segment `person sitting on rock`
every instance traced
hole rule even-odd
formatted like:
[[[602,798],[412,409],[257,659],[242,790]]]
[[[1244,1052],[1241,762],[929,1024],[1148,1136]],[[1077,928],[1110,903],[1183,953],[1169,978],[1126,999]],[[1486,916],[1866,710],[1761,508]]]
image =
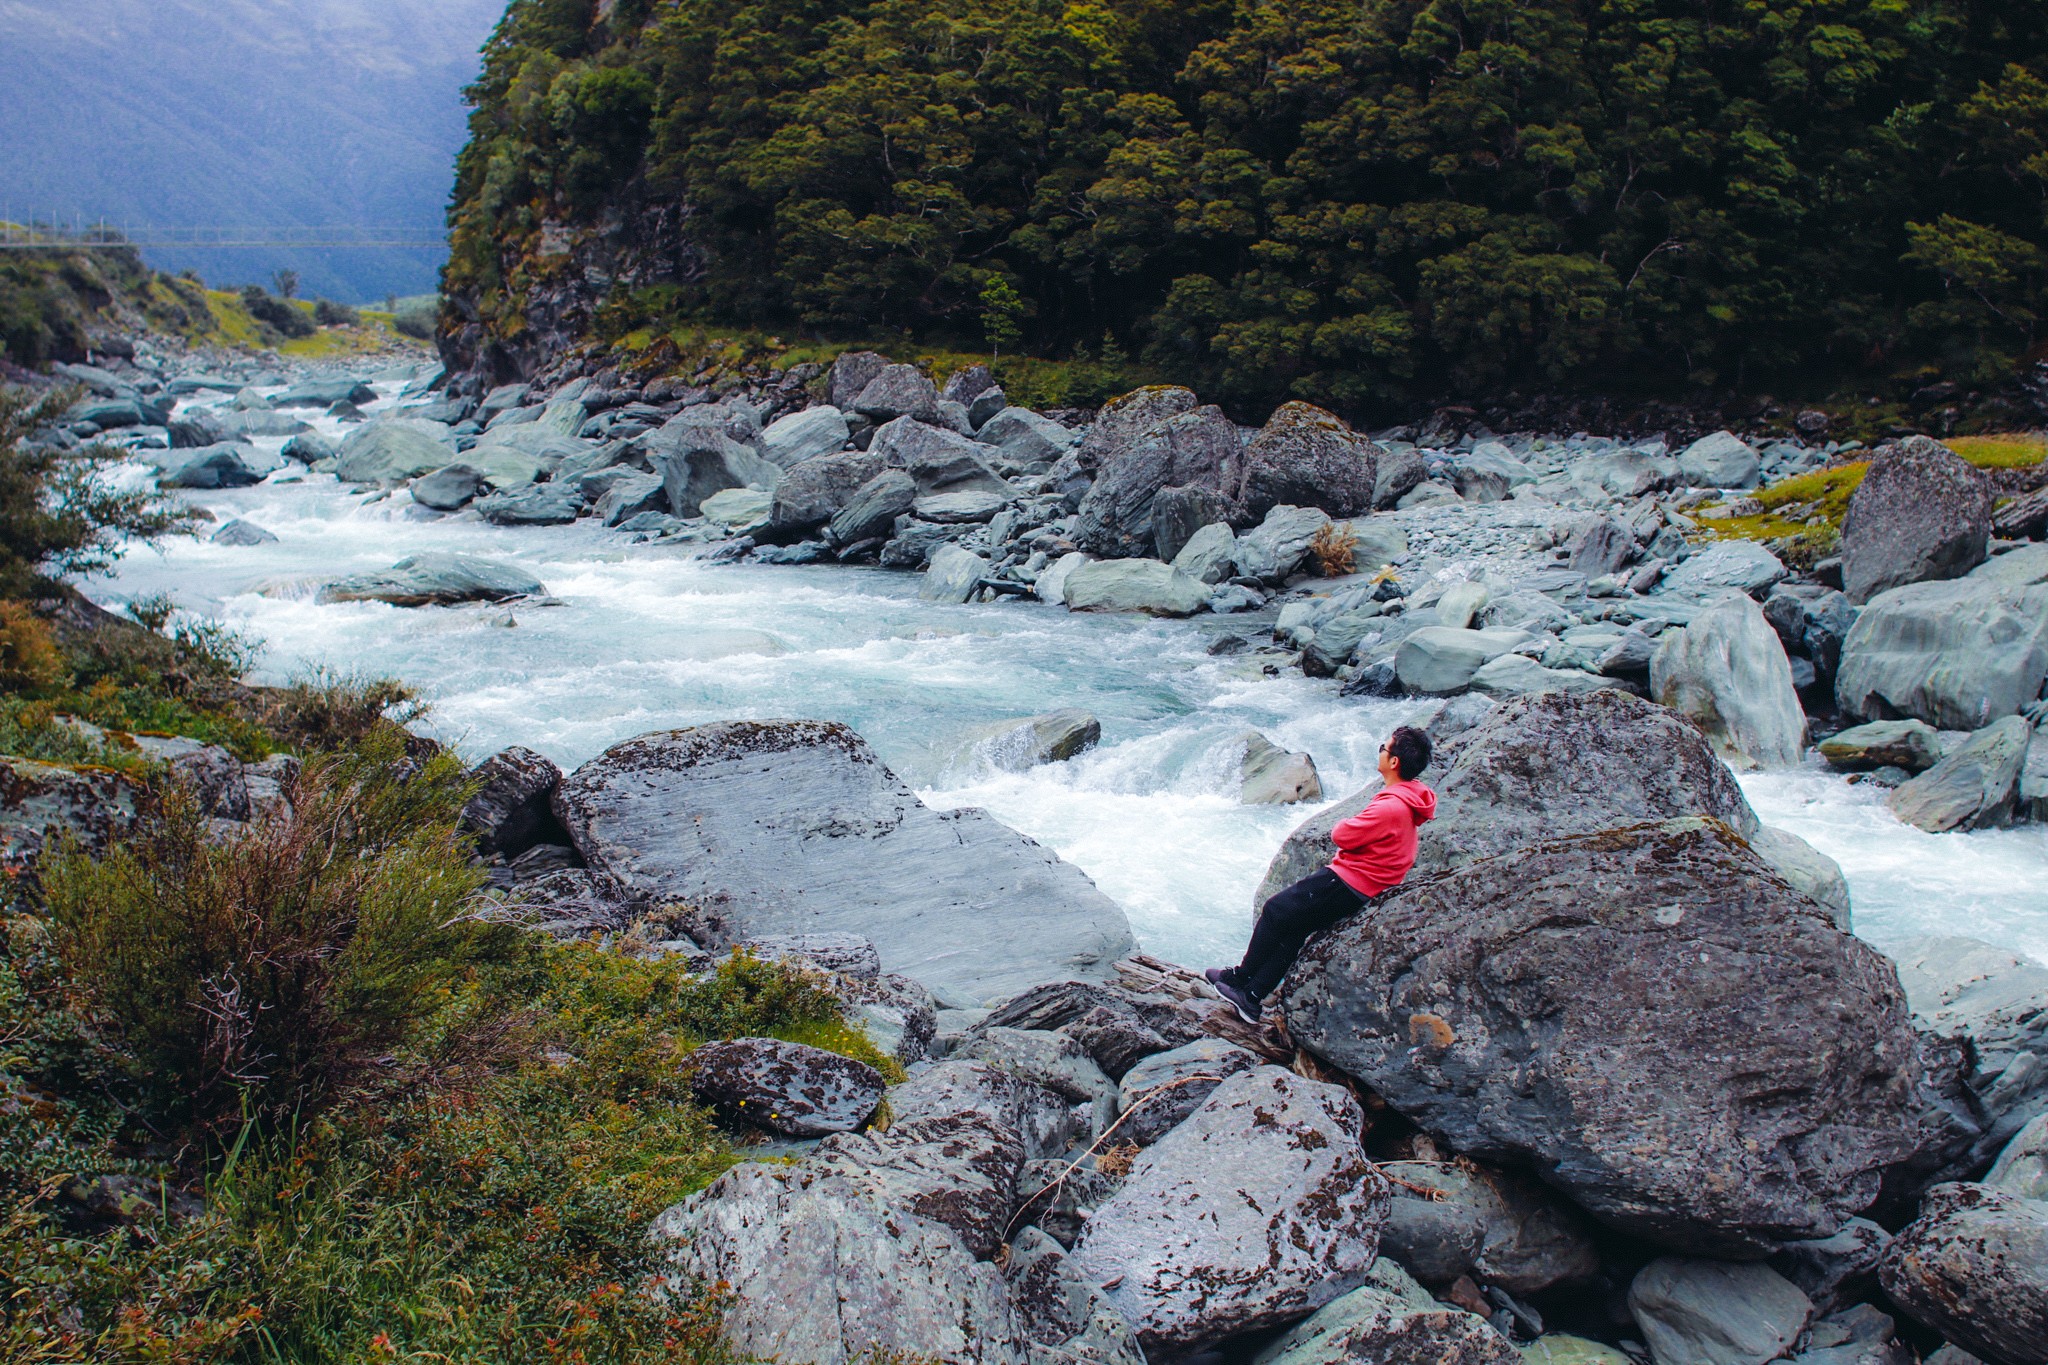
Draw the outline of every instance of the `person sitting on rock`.
[[[1242,962],[1236,967],[1210,969],[1204,974],[1218,992],[1249,1023],[1258,1024],[1264,998],[1279,985],[1311,935],[1329,928],[1400,884],[1416,861],[1420,827],[1435,815],[1436,793],[1418,780],[1431,758],[1431,742],[1421,730],[1406,726],[1397,729],[1379,751],[1378,770],[1386,784],[1360,813],[1336,824],[1331,837],[1338,851],[1331,863],[1269,898],[1260,910]]]

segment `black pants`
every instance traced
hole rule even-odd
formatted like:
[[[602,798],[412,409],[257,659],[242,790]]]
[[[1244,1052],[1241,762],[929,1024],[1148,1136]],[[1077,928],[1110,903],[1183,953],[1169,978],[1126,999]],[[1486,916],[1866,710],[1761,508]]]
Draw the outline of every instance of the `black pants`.
[[[1242,962],[1232,973],[1233,984],[1256,999],[1262,999],[1280,984],[1310,936],[1330,927],[1369,903],[1326,866],[1272,896],[1262,906]]]

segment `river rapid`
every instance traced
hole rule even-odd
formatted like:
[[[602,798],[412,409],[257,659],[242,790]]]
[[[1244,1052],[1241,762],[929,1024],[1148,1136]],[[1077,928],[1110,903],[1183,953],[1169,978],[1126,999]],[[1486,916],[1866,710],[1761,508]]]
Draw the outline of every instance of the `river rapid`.
[[[1243,807],[1234,796],[1245,730],[1312,755],[1332,799],[1363,785],[1386,733],[1427,708],[1412,702],[1340,699],[1335,684],[1208,650],[1220,636],[1259,630],[1255,619],[1201,617],[1187,623],[1076,613],[1031,601],[959,606],[918,601],[916,576],[871,569],[703,564],[692,548],[641,545],[591,524],[501,530],[472,517],[435,518],[398,494],[357,493],[294,465],[256,488],[185,495],[223,521],[241,516],[279,539],[243,549],[190,538],[132,552],[111,576],[86,586],[106,606],[164,593],[189,613],[223,621],[263,644],[255,680],[276,683],[317,670],[396,677],[420,690],[434,708],[423,728],[473,760],[513,743],[539,750],[567,769],[634,734],[731,718],[812,717],[848,723],[933,806],[980,806],[1077,864],[1126,910],[1146,950],[1197,966],[1235,959],[1249,925],[1254,891],[1279,844],[1315,807]],[[1881,947],[1918,934],[1969,934],[2048,961],[2048,827],[1931,836],[1895,820],[1874,788],[1851,785],[1813,760],[1810,767],[1741,779],[1762,819],[1797,832],[1842,864],[1851,886],[1857,932]],[[427,550],[464,551],[520,564],[554,594],[550,604],[411,610],[370,603],[316,605],[314,585]],[[976,731],[994,722],[1064,707],[1086,707],[1102,720],[1103,742],[1081,758],[1015,775],[993,770],[974,749]],[[326,417],[307,418],[332,438],[346,430]]]

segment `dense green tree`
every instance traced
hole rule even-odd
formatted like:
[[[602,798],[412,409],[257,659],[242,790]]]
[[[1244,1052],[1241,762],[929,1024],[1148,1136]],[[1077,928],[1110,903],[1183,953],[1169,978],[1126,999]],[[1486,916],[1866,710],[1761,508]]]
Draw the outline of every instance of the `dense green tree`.
[[[1247,406],[1295,395],[1358,410],[1520,384],[1675,392],[1762,383],[1818,387],[1934,370],[1993,380],[2039,339],[2048,207],[2048,17],[2022,0],[1137,0],[969,0],[938,10],[913,0],[620,0],[605,19],[583,0],[515,0],[488,51],[456,194],[450,288],[504,337],[522,327],[525,290],[549,268],[536,246],[542,223],[587,224],[625,195],[682,203],[705,269],[663,305],[725,319],[854,335],[895,330],[965,340],[982,331],[987,281],[1002,277],[1033,305],[1021,341],[1044,352],[1111,340]]]

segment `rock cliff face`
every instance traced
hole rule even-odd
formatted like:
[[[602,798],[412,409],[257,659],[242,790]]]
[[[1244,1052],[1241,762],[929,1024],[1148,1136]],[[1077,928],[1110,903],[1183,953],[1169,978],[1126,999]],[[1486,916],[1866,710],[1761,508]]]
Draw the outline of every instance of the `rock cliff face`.
[[[590,337],[595,310],[615,291],[695,282],[703,276],[705,259],[684,233],[693,211],[687,203],[654,198],[635,180],[593,226],[543,225],[537,261],[499,260],[499,269],[508,276],[534,275],[538,278],[520,294],[503,293],[482,297],[453,292],[446,299],[437,342],[450,377],[448,390],[455,397],[480,397],[499,384],[535,380]],[[509,309],[514,314],[487,325],[486,310]]]

